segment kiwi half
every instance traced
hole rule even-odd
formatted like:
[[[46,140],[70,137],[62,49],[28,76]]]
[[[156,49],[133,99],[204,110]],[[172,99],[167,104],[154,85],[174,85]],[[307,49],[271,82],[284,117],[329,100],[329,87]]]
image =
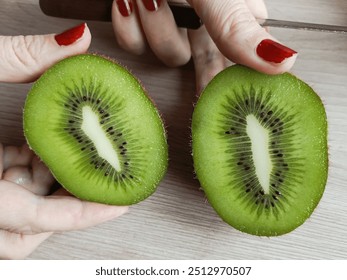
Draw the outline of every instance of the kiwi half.
[[[219,73],[204,90],[195,107],[192,120],[192,143],[195,171],[210,203],[223,220],[240,231],[263,236],[275,236],[290,232],[303,223],[311,214],[317,205],[324,191],[327,179],[328,168],[327,121],[325,110],[319,97],[307,84],[288,73],[272,76],[260,73],[240,65],[235,65]]]
[[[26,99],[24,111],[24,131],[28,144],[50,169],[59,183],[74,195],[82,199],[108,204],[123,205],[134,204],[146,198],[153,193],[166,172],[168,160],[168,150],[165,129],[156,108],[148,97],[137,79],[124,68],[110,60],[96,55],[86,54],[71,57],[63,60],[55,65],[40,77],[33,86]]]

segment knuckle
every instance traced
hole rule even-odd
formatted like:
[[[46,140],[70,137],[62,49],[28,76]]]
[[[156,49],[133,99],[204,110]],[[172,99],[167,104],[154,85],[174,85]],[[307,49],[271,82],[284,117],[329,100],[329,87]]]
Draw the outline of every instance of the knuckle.
[[[120,47],[125,50],[133,54],[137,55],[141,55],[145,52],[146,48],[146,45],[142,39],[138,38],[127,37],[123,37],[117,36],[117,42]]]
[[[181,40],[177,40],[172,38],[168,38],[167,40],[162,39],[162,40],[151,41],[150,44],[151,48],[158,58],[166,65],[170,67],[176,67],[184,65],[191,59],[191,52],[189,43],[187,43]]]
[[[189,62],[189,61],[191,57],[189,54],[189,56],[185,55],[173,55],[173,56],[161,58],[162,62],[169,67],[178,67],[184,65]]]
[[[34,36],[15,36],[11,38],[11,50],[14,66],[32,70],[34,68],[38,65],[37,53],[40,53],[41,49],[41,44],[36,44],[35,41]]]
[[[224,41],[237,36],[241,34],[249,34],[249,32],[253,31],[255,21],[248,8],[241,1],[237,1],[233,6],[225,16],[221,17],[220,24],[218,28],[221,31],[217,33],[215,41],[219,43],[223,43]]]

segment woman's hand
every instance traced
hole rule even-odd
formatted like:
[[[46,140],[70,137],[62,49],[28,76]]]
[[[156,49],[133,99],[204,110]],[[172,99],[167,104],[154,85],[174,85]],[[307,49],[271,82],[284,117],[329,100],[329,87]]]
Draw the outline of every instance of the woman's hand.
[[[267,10],[262,0],[193,0],[187,1],[196,11],[204,23],[203,27],[196,31],[177,28],[173,16],[166,0],[114,0],[112,12],[114,30],[119,45],[132,53],[141,54],[145,51],[147,44],[164,63],[170,66],[178,66],[187,63],[193,56],[196,72],[198,93],[206,85],[213,76],[232,62],[246,65],[260,71],[271,74],[275,74],[287,71],[292,67],[296,58],[296,52],[282,45],[257,23],[256,18],[267,18]],[[174,2],[186,2],[180,0]]]
[[[0,142],[0,259],[20,259],[26,257],[42,242],[54,232],[80,229],[92,226],[119,216],[127,211],[127,207],[111,206],[82,201],[69,195],[63,188],[50,195],[54,180],[50,172],[25,144],[21,147],[3,146]],[[33,81],[45,70],[56,62],[68,56],[85,52],[89,47],[91,36],[88,27],[84,24],[57,35],[53,34],[38,36],[20,36],[12,37],[0,36],[0,61],[2,62],[0,70],[0,82],[26,82]]]

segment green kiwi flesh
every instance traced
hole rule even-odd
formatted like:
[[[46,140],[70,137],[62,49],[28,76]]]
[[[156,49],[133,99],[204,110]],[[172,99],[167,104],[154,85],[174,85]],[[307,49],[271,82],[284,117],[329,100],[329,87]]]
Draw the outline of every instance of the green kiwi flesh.
[[[260,73],[240,65],[236,65],[228,68],[217,75],[205,88],[196,105],[192,120],[192,144],[194,165],[197,177],[210,203],[223,220],[240,231],[255,235],[266,236],[282,235],[293,230],[303,223],[311,215],[321,198],[326,185],[328,169],[327,126],[325,109],[319,97],[307,84],[288,73],[273,76]]]
[[[168,150],[164,126],[157,110],[136,78],[124,68],[110,60],[97,55],[86,54],[74,56],[63,60],[48,70],[35,82],[26,99],[24,110],[24,132],[29,145],[48,167],[59,183],[75,196],[85,200],[108,204],[121,205],[133,204],[145,199],[153,193],[166,172],[168,161]]]

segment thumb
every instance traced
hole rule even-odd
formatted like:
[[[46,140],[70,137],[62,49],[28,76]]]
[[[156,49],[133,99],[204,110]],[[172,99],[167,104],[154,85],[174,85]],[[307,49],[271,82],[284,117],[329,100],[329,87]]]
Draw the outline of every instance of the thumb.
[[[86,52],[91,42],[91,35],[87,25],[85,23],[65,31],[62,33],[57,35],[53,34],[46,35],[20,36],[0,36],[0,60],[2,63],[0,70],[0,82],[30,82],[34,80],[48,68],[55,63],[62,59],[75,54]]]
[[[262,72],[270,74],[276,74],[288,71],[293,65],[297,56],[297,52],[281,44],[264,29],[257,22],[252,12],[255,13],[255,8],[253,6],[251,11],[244,0],[221,0],[217,1],[203,0],[187,0],[201,18],[205,25],[207,30],[219,49],[226,57],[234,62],[248,66]],[[260,1],[258,1],[259,9],[263,8]]]

